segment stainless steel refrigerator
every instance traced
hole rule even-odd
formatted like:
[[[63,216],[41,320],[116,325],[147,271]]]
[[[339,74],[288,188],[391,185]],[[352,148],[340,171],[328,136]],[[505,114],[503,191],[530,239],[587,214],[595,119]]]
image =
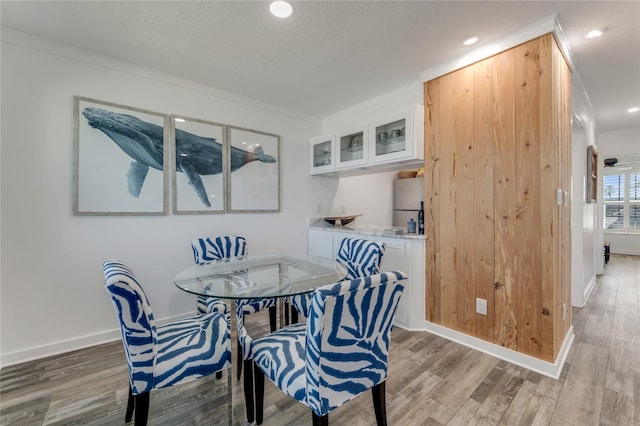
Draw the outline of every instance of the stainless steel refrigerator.
[[[418,213],[420,206],[420,202],[424,200],[424,177],[417,177],[419,178],[398,179],[394,181],[393,194],[393,227],[400,227],[407,228],[407,223],[412,217],[416,222],[416,227],[418,220]]]

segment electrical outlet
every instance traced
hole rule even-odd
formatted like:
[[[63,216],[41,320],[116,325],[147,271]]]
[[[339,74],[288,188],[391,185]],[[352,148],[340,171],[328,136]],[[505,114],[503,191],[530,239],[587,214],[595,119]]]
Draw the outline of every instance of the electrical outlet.
[[[320,214],[322,210],[321,204],[317,204],[316,207],[316,214]]]
[[[563,303],[562,308],[562,319],[565,320],[566,318],[566,303]]]
[[[476,311],[478,314],[487,315],[487,300],[478,298],[476,298]]]

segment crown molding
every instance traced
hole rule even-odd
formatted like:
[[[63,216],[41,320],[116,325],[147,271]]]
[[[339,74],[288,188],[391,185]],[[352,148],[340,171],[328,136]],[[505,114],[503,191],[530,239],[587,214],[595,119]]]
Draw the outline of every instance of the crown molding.
[[[450,61],[439,64],[420,73],[421,81],[425,82],[462,68],[524,43],[548,33],[552,33],[572,72],[575,70],[573,58],[568,45],[566,38],[558,21],[557,14],[555,14],[533,23],[493,43],[474,50],[467,54],[453,59]]]

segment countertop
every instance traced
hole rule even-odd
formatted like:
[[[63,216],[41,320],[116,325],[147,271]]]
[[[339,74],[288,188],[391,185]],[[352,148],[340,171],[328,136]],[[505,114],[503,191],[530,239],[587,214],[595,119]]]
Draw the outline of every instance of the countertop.
[[[321,230],[329,232],[340,232],[366,235],[370,235],[389,238],[394,238],[418,240],[426,240],[426,236],[421,234],[410,234],[406,233],[406,228],[402,227],[367,225],[362,225],[354,224],[357,220],[350,224],[343,226],[331,226],[322,219],[319,221],[310,221],[309,229],[317,230]]]

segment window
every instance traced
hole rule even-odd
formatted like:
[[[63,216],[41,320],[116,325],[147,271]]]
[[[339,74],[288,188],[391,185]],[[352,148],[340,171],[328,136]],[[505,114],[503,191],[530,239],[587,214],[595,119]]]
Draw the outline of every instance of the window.
[[[640,233],[640,172],[636,170],[630,170],[624,172],[615,174],[609,173],[604,175],[603,180],[604,222],[604,229],[609,231],[618,232],[629,232]]]

